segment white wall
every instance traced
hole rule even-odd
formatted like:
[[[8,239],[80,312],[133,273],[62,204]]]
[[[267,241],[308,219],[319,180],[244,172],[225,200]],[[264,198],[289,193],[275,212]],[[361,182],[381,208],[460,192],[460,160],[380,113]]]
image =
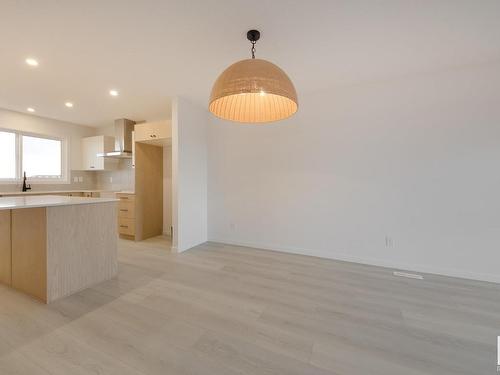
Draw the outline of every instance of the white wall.
[[[168,146],[163,148],[163,233],[167,235],[171,235],[172,217],[172,147]]]
[[[67,138],[69,141],[70,170],[76,170],[81,168],[81,137],[94,136],[96,132],[95,128],[69,123],[61,121],[44,118],[23,113],[0,109],[0,128],[11,129],[40,134]]]
[[[500,104],[500,63],[403,78],[389,82],[337,88],[310,94],[301,93],[299,113],[287,121],[263,126],[241,125],[221,121],[211,117],[209,132],[208,194],[209,240],[232,243],[412,270],[500,282]],[[386,235],[393,239],[393,246],[386,246]]]
[[[115,135],[115,127],[113,123],[112,125],[104,126],[97,128],[96,129],[96,135],[101,135],[114,137]]]
[[[173,219],[174,232],[173,245],[174,249],[180,252],[207,241],[207,130],[208,114],[206,109],[196,105],[182,98],[174,98],[172,105],[172,169]]]

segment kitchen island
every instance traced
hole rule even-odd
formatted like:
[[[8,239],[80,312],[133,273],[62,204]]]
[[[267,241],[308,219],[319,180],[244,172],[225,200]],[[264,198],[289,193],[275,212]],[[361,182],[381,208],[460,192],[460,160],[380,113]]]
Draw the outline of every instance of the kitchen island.
[[[7,197],[0,198],[0,282],[47,303],[72,294],[100,282],[110,279],[117,274],[117,199],[52,196],[39,196]]]

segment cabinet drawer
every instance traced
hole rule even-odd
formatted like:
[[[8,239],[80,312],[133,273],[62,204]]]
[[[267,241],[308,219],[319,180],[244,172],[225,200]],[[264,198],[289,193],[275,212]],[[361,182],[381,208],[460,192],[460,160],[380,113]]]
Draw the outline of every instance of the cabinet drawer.
[[[120,198],[120,202],[126,201],[130,201],[134,202],[135,200],[135,195],[131,194],[121,193],[117,193],[116,196],[119,200]]]
[[[135,218],[135,203],[132,201],[122,200],[119,202],[118,215],[121,218]]]
[[[118,222],[119,232],[120,234],[134,236],[135,234],[135,220],[133,219],[119,217]]]

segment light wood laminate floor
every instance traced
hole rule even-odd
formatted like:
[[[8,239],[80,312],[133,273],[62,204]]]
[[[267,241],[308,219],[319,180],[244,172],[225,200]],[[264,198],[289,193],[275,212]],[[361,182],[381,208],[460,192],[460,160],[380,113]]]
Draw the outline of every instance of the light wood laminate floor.
[[[119,246],[120,271],[118,277],[47,306],[5,287],[0,287],[0,375],[51,375],[110,374],[117,375],[164,374],[285,374],[289,375],[320,374],[421,375],[496,374],[496,338],[500,333],[500,285],[427,275],[423,281],[392,277],[392,270],[316,258],[210,243],[181,254],[171,254],[165,250],[169,244],[163,237],[139,243],[121,240]]]

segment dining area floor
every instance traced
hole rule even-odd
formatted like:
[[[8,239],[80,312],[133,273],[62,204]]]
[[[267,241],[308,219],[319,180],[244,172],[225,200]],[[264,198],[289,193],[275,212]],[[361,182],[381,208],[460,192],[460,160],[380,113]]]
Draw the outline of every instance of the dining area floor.
[[[325,259],[208,242],[184,253],[171,253],[169,237],[158,237],[140,242],[119,240],[119,276],[47,306],[4,286],[0,286],[0,375],[71,375],[96,374],[124,375],[169,374],[285,374],[290,375],[319,374],[425,375],[490,374],[496,371],[496,343],[500,321],[500,285],[425,274],[423,280],[396,278],[389,269]]]

